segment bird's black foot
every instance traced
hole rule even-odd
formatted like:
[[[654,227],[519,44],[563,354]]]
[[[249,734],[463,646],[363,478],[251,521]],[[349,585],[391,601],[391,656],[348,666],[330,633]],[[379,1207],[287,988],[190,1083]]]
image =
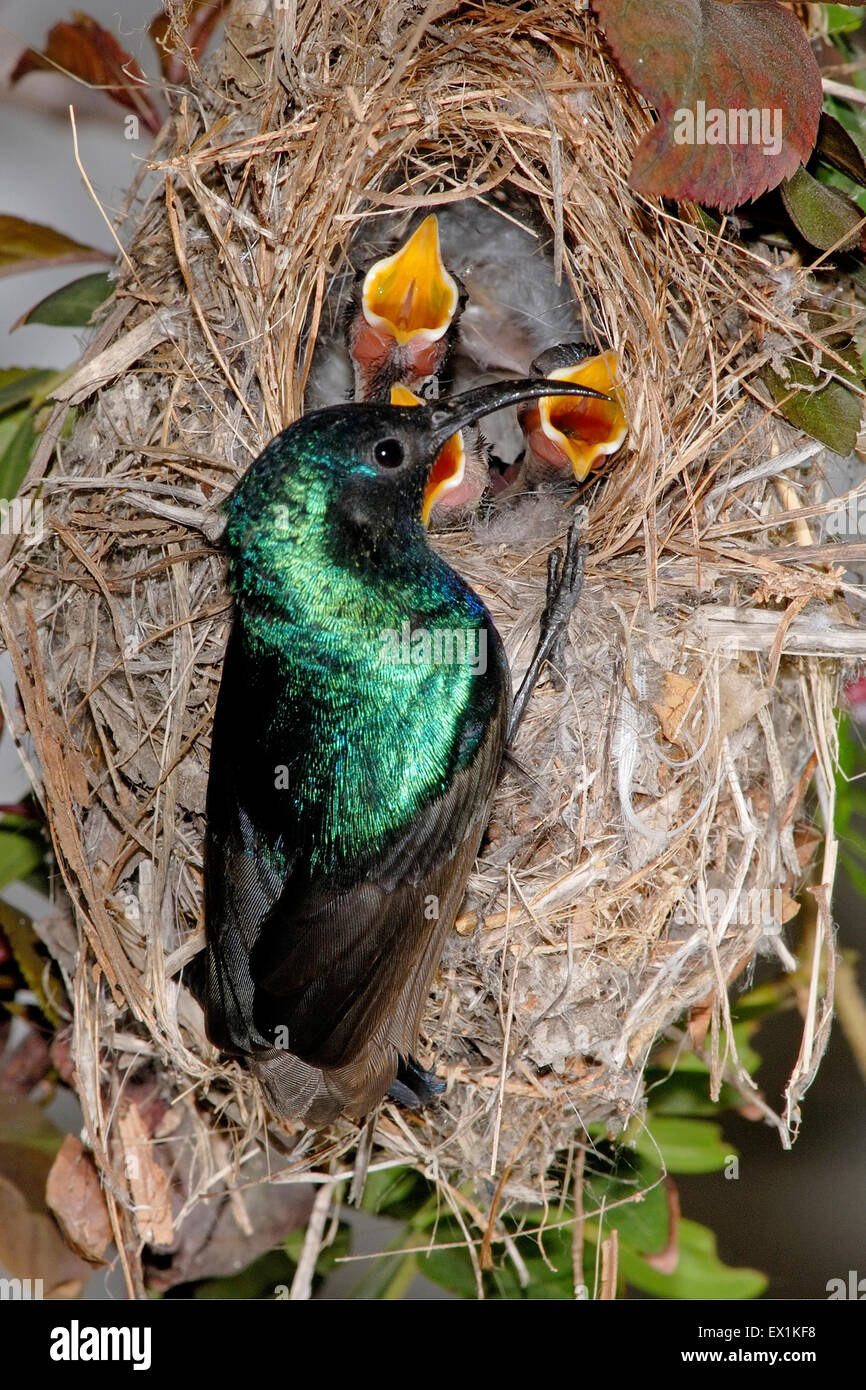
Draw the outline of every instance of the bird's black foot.
[[[539,647],[543,646],[549,637],[551,644],[546,658],[551,668],[551,679],[557,689],[564,689],[565,684],[559,670],[562,664],[564,644],[570,618],[579,597],[583,583],[586,548],[580,543],[581,523],[576,519],[569,529],[564,557],[559,550],[552,551],[548,558],[546,605],[541,617]]]
[[[584,573],[585,548],[581,543],[582,517],[576,517],[568,531],[564,554],[559,550],[552,551],[548,558],[547,593],[546,604],[541,617],[539,639],[535,653],[515,699],[508,731],[508,741],[513,737],[525,712],[530,697],[546,662],[554,668],[562,664],[562,650],[570,618],[581,592]],[[563,689],[563,681],[556,670],[553,679],[558,689]]]
[[[406,1109],[416,1110],[436,1102],[445,1089],[445,1083],[436,1078],[435,1073],[424,1069],[416,1059],[411,1057],[400,1060],[397,1077],[388,1090],[388,1097]]]

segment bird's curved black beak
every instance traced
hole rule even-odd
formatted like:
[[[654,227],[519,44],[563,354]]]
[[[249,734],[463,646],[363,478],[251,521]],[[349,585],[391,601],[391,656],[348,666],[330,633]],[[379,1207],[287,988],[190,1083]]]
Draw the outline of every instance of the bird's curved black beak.
[[[576,383],[537,378],[527,378],[494,383],[473,389],[451,398],[440,400],[428,407],[431,442],[437,452],[454,433],[482,417],[524,401],[549,396],[578,395],[608,401],[612,398],[603,393]]]

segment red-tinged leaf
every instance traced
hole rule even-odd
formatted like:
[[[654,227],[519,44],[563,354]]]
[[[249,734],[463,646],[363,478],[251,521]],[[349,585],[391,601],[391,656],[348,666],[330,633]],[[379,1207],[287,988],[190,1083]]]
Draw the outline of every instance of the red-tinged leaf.
[[[182,19],[165,10],[152,21],[148,32],[158,52],[161,70],[166,81],[180,86],[189,80],[189,57],[196,61],[200,59],[223,12],[228,6],[229,0],[188,0]]]
[[[676,1270],[679,1259],[679,1234],[681,1211],[678,1190],[672,1179],[668,1176],[665,1180],[665,1191],[669,1219],[668,1238],[664,1249],[654,1254],[650,1253],[644,1255],[645,1262],[660,1274],[672,1275]]]
[[[0,1051],[0,1090],[11,1095],[28,1096],[37,1084],[42,1081],[50,1069],[51,1063],[48,1044],[42,1030],[31,1025],[17,1044]],[[0,948],[5,942],[5,938],[0,937]],[[0,961],[4,952],[0,949]]]
[[[47,1295],[79,1296],[85,1279],[90,1272],[88,1266],[68,1248],[56,1224],[46,1212],[32,1209],[16,1184],[0,1172],[0,1255],[7,1271],[15,1278],[42,1281],[41,1287]]]
[[[703,1048],[712,1018],[713,1004],[715,997],[715,989],[702,1000],[690,1008],[688,1016],[688,1031],[691,1044],[696,1053]]]
[[[634,156],[630,184],[644,195],[693,200],[724,210],[733,208],[775,187],[808,160],[815,143],[822,100],[821,77],[803,28],[794,15],[773,0],[732,4],[714,0],[591,0],[618,66],[657,112],[657,125],[643,138]]]
[[[674,1273],[666,1274],[654,1269],[627,1246],[620,1246],[620,1270],[628,1284],[661,1299],[674,1299],[718,1301],[756,1298],[766,1290],[767,1280],[763,1274],[753,1269],[728,1267],[718,1259],[716,1235],[706,1227],[685,1219],[680,1222],[679,1239],[679,1257]]]
[[[115,102],[136,113],[153,134],[158,133],[163,120],[148,91],[147,80],[135,58],[124,49],[111,34],[92,18],[82,13],[75,13],[71,22],[61,21],[50,30],[44,50],[27,49],[18,60],[9,80],[13,85],[29,72],[39,70],[60,71],[106,93]]]
[[[49,1173],[46,1188],[46,1201],[73,1249],[89,1261],[102,1264],[108,1246],[113,1238],[112,1226],[98,1174],[92,1160],[77,1136],[67,1134]]]
[[[7,275],[61,264],[113,260],[113,256],[77,242],[49,227],[10,215],[0,214],[0,277]]]
[[[90,1269],[66,1244],[45,1203],[46,1179],[63,1137],[39,1107],[25,1097],[0,1094],[0,1263],[4,1275],[22,1279],[41,1279],[42,1285],[35,1295],[49,1297],[63,1290],[70,1296],[77,1296]]]

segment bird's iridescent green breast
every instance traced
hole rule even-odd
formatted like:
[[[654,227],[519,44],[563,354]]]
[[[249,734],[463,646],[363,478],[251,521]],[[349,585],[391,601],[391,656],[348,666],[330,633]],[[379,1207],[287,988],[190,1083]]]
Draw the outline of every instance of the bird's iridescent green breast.
[[[507,674],[495,629],[481,601],[428,547],[419,526],[408,531],[396,565],[376,566],[336,563],[327,541],[327,493],[313,485],[305,490],[302,507],[277,503],[253,533],[242,517],[230,531],[230,580],[244,634],[249,681],[250,718],[257,722],[275,767],[284,766],[293,822],[311,829],[314,842],[304,847],[313,870],[335,871],[379,852],[447,789],[456,771],[473,760],[498,705],[506,698]]]

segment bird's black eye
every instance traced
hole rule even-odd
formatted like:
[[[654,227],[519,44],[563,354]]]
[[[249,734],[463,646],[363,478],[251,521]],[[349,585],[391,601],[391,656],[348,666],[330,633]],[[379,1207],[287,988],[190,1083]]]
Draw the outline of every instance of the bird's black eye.
[[[374,447],[373,454],[375,462],[378,466],[388,468],[395,468],[400,466],[404,459],[404,448],[401,442],[394,437],[379,441]]]

